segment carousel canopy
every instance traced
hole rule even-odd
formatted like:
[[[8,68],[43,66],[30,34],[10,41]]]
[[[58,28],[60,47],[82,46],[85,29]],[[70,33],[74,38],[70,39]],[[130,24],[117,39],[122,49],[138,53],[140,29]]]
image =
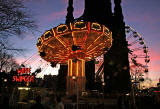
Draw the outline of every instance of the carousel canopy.
[[[77,22],[71,23],[68,25],[64,24],[60,24],[60,25],[47,31],[38,39],[37,46],[40,56],[45,60],[49,62],[62,63],[66,64],[68,60],[71,59],[82,59],[86,61],[92,60],[93,59],[107,52],[111,46],[112,44],[112,33],[106,26],[96,23],[79,21]]]

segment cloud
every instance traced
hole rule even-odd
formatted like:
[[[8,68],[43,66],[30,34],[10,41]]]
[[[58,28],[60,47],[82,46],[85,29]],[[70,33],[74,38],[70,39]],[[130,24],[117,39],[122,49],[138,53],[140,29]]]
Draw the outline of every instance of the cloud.
[[[62,3],[67,4],[69,0],[61,0]]]
[[[19,64],[32,65],[36,63],[37,62],[41,62],[41,60],[42,60],[38,54],[39,53],[36,53],[32,55],[28,54],[28,56],[22,57],[16,57],[16,62]]]
[[[58,20],[64,19],[65,20],[67,14],[67,10],[64,10],[55,12],[51,13],[47,14],[49,15],[42,16],[43,21],[48,22],[52,22]],[[82,11],[84,10],[77,10],[73,12],[73,14],[75,18],[81,16],[82,15]]]
[[[82,15],[83,14],[83,10],[81,9],[82,10],[78,10],[74,12],[74,17],[76,18]]]
[[[65,10],[61,10],[63,11],[59,11],[51,13],[43,18],[46,20],[49,21],[57,20],[65,17],[67,13],[67,11]]]
[[[67,12],[66,10],[61,10],[63,11],[59,11],[47,13],[44,14],[39,16],[38,19],[39,21],[38,22],[41,28],[41,32],[43,29],[44,27],[45,29],[51,26],[53,26],[53,24],[57,25],[57,24],[65,22],[65,20]]]
[[[15,59],[18,64],[22,64],[25,60],[25,58],[20,57],[16,57]]]
[[[25,2],[40,2],[45,1],[47,0],[22,0]]]
[[[134,22],[142,24],[148,25],[149,29],[150,28],[156,29],[154,27],[158,24],[156,23],[160,21],[160,19],[159,21],[160,17],[160,16],[155,15],[155,13],[149,12],[143,12],[143,15],[141,12],[133,11],[135,12],[126,13],[125,17],[127,22]],[[132,13],[134,14],[131,14]]]
[[[149,78],[151,78],[153,80],[159,80],[160,78],[160,72],[153,72],[148,74]]]
[[[160,78],[160,52],[152,50],[150,52],[150,59],[149,68],[149,72],[154,73],[156,73],[157,71],[157,75],[158,73]]]
[[[75,3],[79,4],[83,2],[85,0],[73,0],[73,3]],[[67,4],[69,0],[60,0],[63,2],[61,3]]]
[[[23,40],[35,40],[37,38],[31,34],[26,34],[26,35]]]
[[[160,52],[152,50],[150,52],[151,57],[153,61],[160,61]]]

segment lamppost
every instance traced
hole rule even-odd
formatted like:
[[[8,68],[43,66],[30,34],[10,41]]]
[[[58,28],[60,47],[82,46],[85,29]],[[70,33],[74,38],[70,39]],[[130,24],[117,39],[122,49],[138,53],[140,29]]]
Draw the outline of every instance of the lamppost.
[[[104,105],[104,90],[105,82],[102,82],[102,86],[103,94],[103,107]]]
[[[132,96],[133,104],[133,108],[137,108],[136,107],[135,94],[135,83],[136,77],[134,81],[134,79],[131,80],[131,88]]]
[[[78,87],[77,80],[78,82],[78,77],[74,76],[72,76],[72,78],[75,82],[75,93],[77,96],[76,95],[77,99],[76,102],[77,100],[77,104],[76,108],[78,109]]]

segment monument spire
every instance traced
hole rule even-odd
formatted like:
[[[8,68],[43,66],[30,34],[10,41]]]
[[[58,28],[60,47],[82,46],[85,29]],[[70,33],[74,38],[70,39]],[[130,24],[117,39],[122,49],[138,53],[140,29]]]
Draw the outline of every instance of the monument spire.
[[[111,29],[112,27],[112,15],[113,17],[112,8],[111,0],[106,0],[106,6],[105,10],[106,8],[105,13],[107,17],[107,19],[105,21],[105,25]]]
[[[109,24],[112,14],[111,4],[111,0],[103,0],[97,1],[99,0],[93,0],[92,2],[89,0],[85,0],[85,7],[84,12],[82,16],[83,20],[88,21],[101,23],[99,24]]]
[[[69,0],[68,5],[66,18],[66,22],[65,23],[67,24],[74,21],[73,12],[74,11],[73,4],[73,0]]]
[[[115,8],[114,6],[114,11],[112,19],[112,35],[113,41],[112,46],[108,53],[105,55],[104,56],[104,75],[106,86],[105,85],[105,90],[109,92],[113,92],[115,91],[128,93],[130,90],[130,81],[129,66],[128,49],[127,40],[126,42],[125,28],[125,24],[123,15],[122,10],[121,4],[121,0],[114,0]],[[122,58],[119,58],[120,57]]]
[[[123,15],[121,5],[121,0],[114,0],[115,7],[114,8],[114,15],[117,21],[118,20],[119,21],[123,21],[124,17],[123,19]]]

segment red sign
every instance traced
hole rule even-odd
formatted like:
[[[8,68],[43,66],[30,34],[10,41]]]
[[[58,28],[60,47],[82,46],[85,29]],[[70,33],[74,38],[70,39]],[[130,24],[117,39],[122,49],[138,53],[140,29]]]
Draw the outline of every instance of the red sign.
[[[21,69],[17,69],[18,74],[31,74],[31,71],[30,73],[31,68],[19,68]]]
[[[17,76],[13,76],[13,82],[24,82],[22,81],[27,82],[34,82],[34,77],[35,76],[31,75],[31,68],[19,68],[21,69],[17,69],[18,75]]]

